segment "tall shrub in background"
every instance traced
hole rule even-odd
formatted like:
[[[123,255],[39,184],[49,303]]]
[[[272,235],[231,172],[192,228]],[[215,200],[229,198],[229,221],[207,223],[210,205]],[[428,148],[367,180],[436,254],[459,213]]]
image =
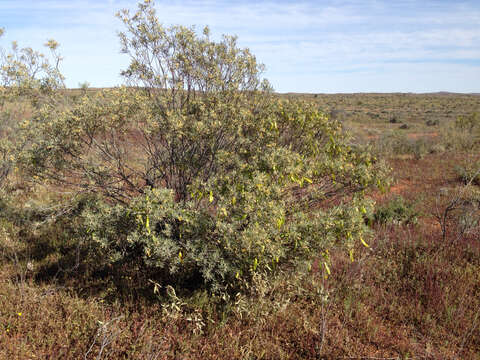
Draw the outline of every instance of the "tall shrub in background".
[[[58,69],[62,59],[57,52],[58,43],[50,39],[45,45],[50,51],[50,58],[31,48],[20,48],[16,42],[12,42],[11,50],[7,52],[4,48],[0,48],[0,189],[7,185],[7,179],[14,167],[15,156],[24,148],[29,139],[19,135],[19,126],[22,120],[29,117],[47,101],[52,100],[51,96],[55,91],[64,88],[63,77]],[[3,37],[4,30],[0,28],[0,37]]]
[[[28,125],[23,127],[26,136],[35,140],[19,155],[19,163],[24,172],[39,180],[99,195],[96,203],[88,202],[81,215],[88,239],[98,245],[105,263],[135,270],[146,283],[148,279],[181,287],[205,287],[218,292],[246,290],[254,274],[269,276],[287,264],[293,265],[314,259],[325,249],[340,245],[352,249],[354,241],[363,241],[365,230],[364,214],[369,210],[369,203],[363,197],[363,191],[371,186],[384,186],[387,171],[370,153],[349,145],[349,140],[338,122],[329,119],[312,104],[280,100],[273,95],[267,81],[261,79],[263,68],[248,50],[238,48],[235,37],[224,36],[220,41],[212,41],[206,28],[200,36],[191,28],[176,26],[165,28],[156,17],[153,4],[148,1],[139,4],[137,12],[121,11],[118,15],[127,28],[120,36],[123,52],[131,57],[131,64],[123,73],[129,86],[85,95],[66,107],[50,100],[37,108]]]

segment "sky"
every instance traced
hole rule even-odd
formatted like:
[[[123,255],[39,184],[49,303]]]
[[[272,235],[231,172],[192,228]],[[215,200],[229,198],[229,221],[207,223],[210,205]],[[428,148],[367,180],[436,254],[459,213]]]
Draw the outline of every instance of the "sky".
[[[155,0],[158,18],[166,25],[177,24],[189,26],[194,25],[200,31],[207,24],[214,38],[220,38],[221,34],[237,35],[239,46],[249,48],[266,67],[265,75],[277,92],[340,93],[367,92],[429,92],[446,91],[467,93],[480,91],[480,0],[311,0],[300,1],[278,0],[274,1],[252,0],[239,1],[219,0]],[[5,28],[5,35],[0,40],[0,47],[8,48],[11,41],[17,40],[20,46],[29,46],[40,50],[47,39],[53,38],[61,44],[60,51],[64,58],[62,69],[68,87],[78,87],[79,83],[88,82],[94,87],[120,86],[124,81],[119,74],[129,63],[128,56],[121,54],[117,32],[123,30],[122,23],[113,15],[122,8],[136,9],[137,0],[0,0],[0,27]]]

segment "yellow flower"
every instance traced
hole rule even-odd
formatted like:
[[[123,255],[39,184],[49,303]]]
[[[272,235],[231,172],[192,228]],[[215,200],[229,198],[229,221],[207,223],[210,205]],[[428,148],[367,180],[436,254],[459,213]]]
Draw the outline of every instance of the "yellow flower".
[[[17,314],[20,318],[22,316],[22,312],[18,312]]]

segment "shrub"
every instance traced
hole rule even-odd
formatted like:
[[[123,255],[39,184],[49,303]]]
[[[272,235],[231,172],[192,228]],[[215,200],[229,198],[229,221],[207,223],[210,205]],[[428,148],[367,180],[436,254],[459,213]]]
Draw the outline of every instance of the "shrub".
[[[473,113],[467,116],[459,116],[456,120],[454,124],[444,130],[442,133],[443,140],[447,147],[451,149],[463,150],[468,151],[477,148],[480,143],[480,119],[478,113]]]
[[[389,120],[389,122],[393,124],[398,123],[399,123],[399,120],[397,116],[396,115],[392,116]]]
[[[87,206],[81,213],[83,232],[98,248],[104,264],[113,265],[120,271],[137,271],[145,282],[151,278],[163,285],[191,288],[204,287],[216,292],[247,290],[253,276],[269,276],[282,266],[293,266],[313,259],[326,249],[335,245],[350,247],[367,232],[362,217],[371,207],[361,194],[370,186],[384,187],[387,169],[365,149],[353,147],[338,121],[328,119],[314,104],[296,101],[284,101],[274,98],[267,82],[261,79],[263,67],[247,49],[238,49],[235,37],[224,36],[220,42],[211,41],[207,27],[200,37],[192,29],[179,26],[165,28],[157,20],[152,2],[140,3],[137,13],[132,15],[126,10],[118,14],[128,30],[120,35],[124,53],[131,56],[131,64],[123,73],[129,84],[137,88],[119,88],[81,96],[78,100],[59,106],[57,101],[46,101],[22,127],[24,137],[33,140],[19,156],[20,168],[35,179],[100,196],[100,200]],[[338,205],[328,208],[322,204],[329,201]]]
[[[477,186],[472,186],[471,179],[466,184],[452,189],[447,189],[438,196],[436,200],[436,211],[434,215],[442,229],[442,237],[444,241],[450,238],[453,241],[464,240],[472,235],[478,239],[480,220],[480,192]]]
[[[427,126],[438,126],[440,123],[441,122],[437,119],[433,120],[435,119],[429,119],[425,122]]]
[[[428,145],[424,139],[410,139],[404,134],[397,131],[384,134],[380,138],[375,144],[375,150],[379,155],[403,155],[408,154],[413,155],[417,159],[422,158],[428,151]]]
[[[413,205],[405,200],[402,196],[396,196],[385,204],[376,208],[371,217],[370,220],[377,223],[384,224],[390,223],[399,224],[416,224],[418,220],[419,213],[415,209]]]
[[[476,185],[480,185],[480,161],[475,162],[469,162],[465,165],[459,165],[454,168],[459,178],[465,185],[470,183]]]
[[[443,144],[439,143],[436,143],[432,145],[430,149],[430,153],[434,154],[439,153],[444,153],[446,150],[445,146]]]
[[[45,45],[51,51],[51,61],[44,55],[30,48],[19,48],[17,43],[13,41],[11,50],[8,54],[4,49],[0,48],[0,189],[4,188],[13,169],[15,157],[26,145],[28,138],[19,136],[19,123],[26,117],[31,116],[32,109],[38,109],[53,91],[63,88],[63,77],[58,69],[62,58],[57,54],[58,43],[50,39]],[[0,38],[4,32],[0,27]]]
[[[479,114],[475,112],[467,116],[460,116],[456,119],[455,124],[455,128],[472,133],[477,131],[480,130],[480,119]]]

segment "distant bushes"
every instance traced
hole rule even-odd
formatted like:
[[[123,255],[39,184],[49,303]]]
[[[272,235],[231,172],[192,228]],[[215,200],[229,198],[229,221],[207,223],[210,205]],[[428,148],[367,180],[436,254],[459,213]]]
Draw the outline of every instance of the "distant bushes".
[[[440,153],[451,150],[470,151],[479,147],[480,143],[480,118],[476,112],[466,116],[459,116],[455,122],[450,124],[441,126],[435,136],[411,137],[407,134],[396,131],[392,131],[381,134],[377,140],[373,143],[374,149],[380,157],[383,154],[388,156],[407,155],[413,155],[416,159],[420,159],[427,154],[432,153]],[[440,123],[436,120],[428,120],[426,126],[438,126]],[[404,124],[399,129],[408,129],[408,125]]]

